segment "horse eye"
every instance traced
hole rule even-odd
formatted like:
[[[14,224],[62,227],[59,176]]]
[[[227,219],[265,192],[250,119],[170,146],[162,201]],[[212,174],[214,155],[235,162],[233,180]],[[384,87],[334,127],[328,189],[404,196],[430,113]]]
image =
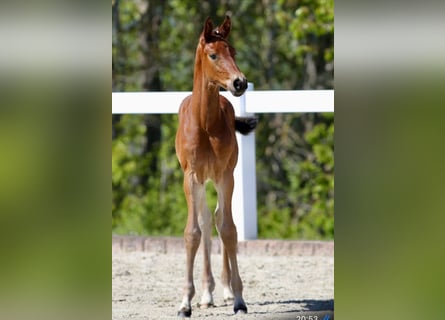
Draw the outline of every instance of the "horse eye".
[[[217,56],[216,54],[210,54],[209,56],[212,60],[216,60]]]

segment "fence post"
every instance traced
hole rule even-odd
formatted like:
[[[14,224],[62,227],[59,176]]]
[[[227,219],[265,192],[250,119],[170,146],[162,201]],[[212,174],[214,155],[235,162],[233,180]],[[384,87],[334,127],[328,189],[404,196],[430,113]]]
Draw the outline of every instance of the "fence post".
[[[232,201],[232,209],[234,222],[237,228],[238,236],[238,241],[257,239],[257,205],[256,182],[255,136],[255,131],[245,136],[238,133],[236,134],[239,149],[238,162],[234,172],[235,186]],[[246,96],[249,92],[254,90],[253,83],[248,83],[248,87],[247,91],[240,99],[240,104],[239,113],[237,108],[234,109],[238,116],[255,116],[246,112]]]

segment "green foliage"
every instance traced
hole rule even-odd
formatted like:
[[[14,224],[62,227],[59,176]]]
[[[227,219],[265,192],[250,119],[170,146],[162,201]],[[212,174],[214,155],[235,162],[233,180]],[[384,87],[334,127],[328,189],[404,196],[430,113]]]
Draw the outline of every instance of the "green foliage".
[[[266,140],[257,140],[257,159],[265,159],[269,161],[257,161],[258,203],[265,205],[259,207],[259,233],[264,237],[275,237],[317,239],[332,239],[334,234],[334,153],[334,126],[333,119],[329,114],[326,118],[322,115],[307,114],[293,117],[293,123],[287,124],[281,120],[269,123],[265,127],[265,122],[261,122],[260,126],[267,132]]]
[[[117,233],[152,234],[181,234],[183,230],[183,224],[186,219],[186,205],[182,189],[182,174],[179,168],[174,151],[174,136],[176,128],[177,117],[169,115],[157,116],[123,115],[115,127],[122,130],[121,134],[112,141],[112,178],[113,194],[112,217],[112,229]],[[146,129],[155,123],[159,123],[161,119],[164,124],[161,129],[159,138],[149,141],[152,137]],[[155,138],[157,133],[150,132]],[[151,145],[148,153],[147,145]]]
[[[275,2],[247,0],[243,1],[151,1],[135,0],[131,1],[113,0],[113,91],[180,90],[192,90],[195,48],[205,19],[209,15],[216,23],[220,23],[228,10],[232,17],[232,30],[229,40],[237,51],[237,64],[257,90],[280,89],[331,89],[333,85],[333,48],[334,16],[333,0],[280,0]],[[334,141],[334,114],[262,114],[256,131],[257,151],[257,180],[259,237],[279,238],[332,239],[334,234]],[[178,116],[166,115],[113,115],[112,170],[113,201],[112,206],[112,227],[114,233],[181,235],[185,224],[187,209],[182,189],[182,173],[175,155],[174,142]],[[216,192],[209,186],[207,196],[211,212],[216,206]]]

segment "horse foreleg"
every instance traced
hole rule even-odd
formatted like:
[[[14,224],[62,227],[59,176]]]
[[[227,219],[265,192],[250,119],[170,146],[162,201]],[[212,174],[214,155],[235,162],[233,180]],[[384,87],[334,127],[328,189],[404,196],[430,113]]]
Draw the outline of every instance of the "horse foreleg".
[[[193,279],[193,269],[195,257],[200,243],[201,236],[201,232],[198,221],[198,205],[203,192],[203,186],[201,186],[195,182],[191,174],[184,174],[184,190],[188,207],[188,214],[187,223],[184,232],[184,238],[186,254],[186,262],[185,283],[183,293],[183,298],[178,312],[178,316],[183,317],[191,317],[191,301],[195,294],[195,289]]]
[[[236,313],[239,311],[243,312],[247,312],[247,308],[245,304],[244,300],[242,296],[243,287],[241,279],[239,273],[236,253],[237,247],[237,239],[236,228],[234,224],[229,222],[229,223],[223,225],[221,229],[221,237],[224,244],[224,248],[226,252],[230,266],[230,286],[234,296],[234,312]],[[226,294],[230,297],[230,291]]]
[[[223,272],[222,277],[223,285],[224,287],[224,281],[229,282],[230,278],[230,287],[234,296],[234,312],[248,312],[242,295],[243,287],[241,279],[239,275],[237,259],[237,234],[236,227],[233,221],[231,207],[231,201],[233,190],[233,174],[229,172],[224,175],[222,183],[217,186],[218,196],[218,203],[223,203],[222,208],[220,208],[219,217],[217,222],[217,226],[223,245]],[[227,296],[230,297],[230,291],[228,291]]]

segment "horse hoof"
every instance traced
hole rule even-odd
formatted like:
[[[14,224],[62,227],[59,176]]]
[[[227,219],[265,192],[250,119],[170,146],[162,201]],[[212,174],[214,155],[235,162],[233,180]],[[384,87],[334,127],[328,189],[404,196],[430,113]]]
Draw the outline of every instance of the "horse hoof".
[[[234,313],[237,314],[247,314],[247,307],[244,305],[237,305],[239,306],[234,306]]]
[[[183,318],[190,318],[191,316],[191,309],[182,309],[178,311],[178,317]]]
[[[198,304],[198,307],[201,309],[206,309],[214,307],[214,304],[212,303],[206,303],[202,304]]]

